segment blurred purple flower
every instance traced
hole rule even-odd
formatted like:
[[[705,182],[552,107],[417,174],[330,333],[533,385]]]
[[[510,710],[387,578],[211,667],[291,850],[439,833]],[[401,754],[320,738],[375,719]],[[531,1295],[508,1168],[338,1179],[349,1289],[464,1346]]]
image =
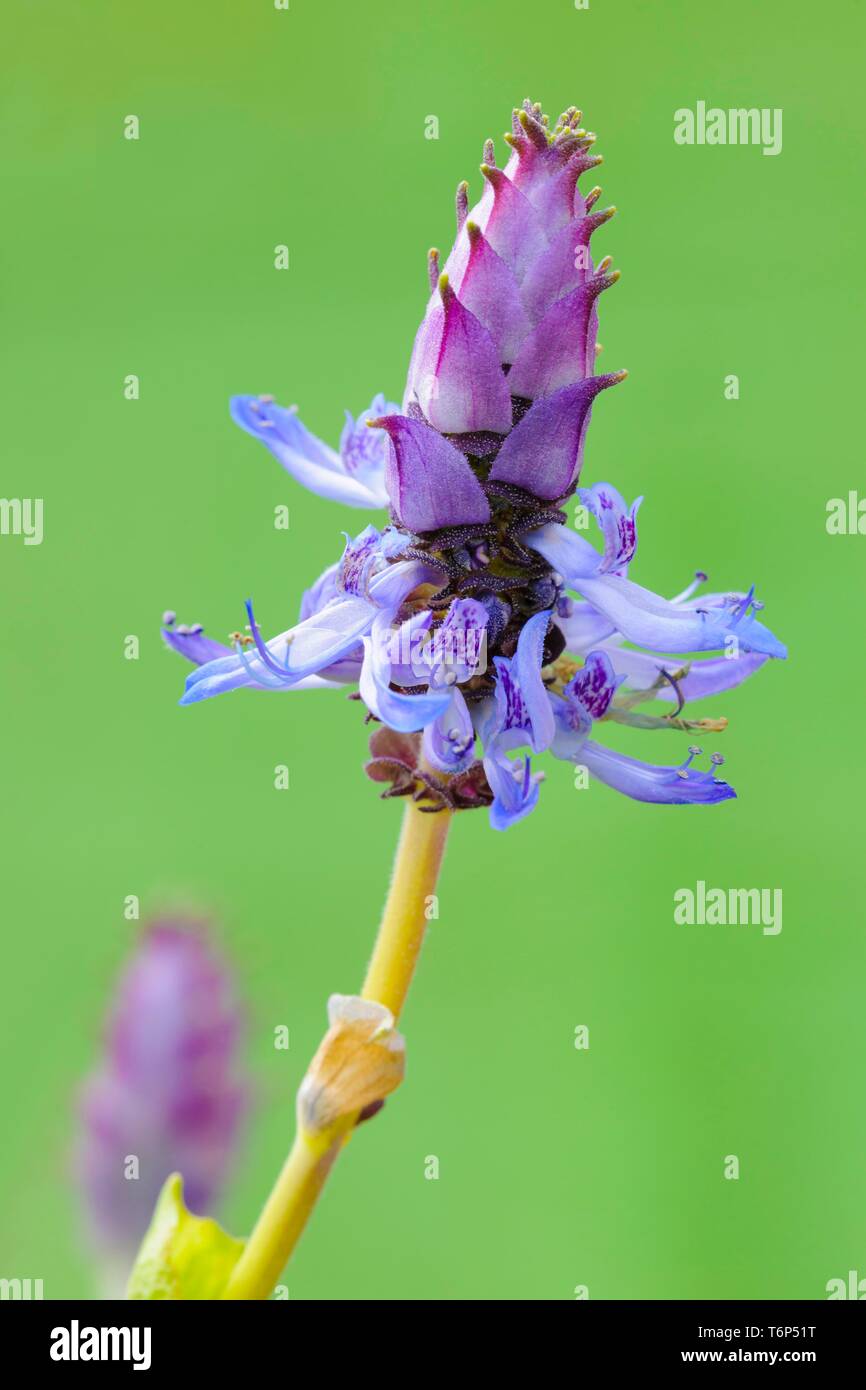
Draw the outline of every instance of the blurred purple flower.
[[[241,1021],[230,971],[209,942],[206,925],[200,921],[159,919],[146,928],[120,980],[107,1024],[103,1062],[85,1084],[81,1097],[81,1127],[75,1164],[91,1239],[107,1256],[122,1262],[133,1256],[149,1223],[157,1197],[167,1176],[177,1170],[183,1174],[187,1203],[199,1215],[213,1205],[236,1148],[248,1101],[248,1089],[236,1070]]]

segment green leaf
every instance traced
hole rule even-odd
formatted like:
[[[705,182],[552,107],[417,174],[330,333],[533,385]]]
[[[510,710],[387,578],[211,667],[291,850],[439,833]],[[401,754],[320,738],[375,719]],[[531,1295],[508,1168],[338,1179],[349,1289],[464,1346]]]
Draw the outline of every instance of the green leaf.
[[[230,1275],[244,1248],[244,1242],[227,1235],[213,1219],[199,1217],[188,1211],[183,1201],[183,1182],[180,1174],[172,1174],[166,1181],[158,1199],[151,1224],[144,1238],[129,1280],[126,1296],[132,1300],[219,1300]]]

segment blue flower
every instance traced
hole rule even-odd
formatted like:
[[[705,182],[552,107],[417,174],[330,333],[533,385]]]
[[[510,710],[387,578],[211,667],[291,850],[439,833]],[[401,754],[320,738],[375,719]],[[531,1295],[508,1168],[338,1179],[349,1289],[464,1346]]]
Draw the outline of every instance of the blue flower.
[[[554,740],[555,719],[550,696],[541,679],[544,646],[550,622],[550,612],[544,611],[531,617],[521,630],[514,659],[495,657],[497,679],[492,703],[480,716],[478,729],[484,745],[484,769],[494,797],[490,810],[491,825],[498,829],[506,829],[533,810],[538,800],[540,775],[532,775],[529,754],[514,760],[507,758],[508,751],[526,747],[537,753],[545,751]]]
[[[721,649],[733,640],[747,650],[779,658],[787,656],[786,647],[754,615],[764,607],[754,598],[754,586],[745,594],[718,596],[695,605],[688,603],[675,604],[634,583],[619,571],[633,555],[636,538],[631,537],[609,546],[609,533],[605,534],[605,554],[601,557],[587,541],[562,525],[549,524],[526,535],[526,543],[538,552],[561,574],[567,586],[579,592],[625,639],[652,650],[680,653]]]
[[[271,396],[235,396],[230,403],[231,416],[239,426],[266,445],[285,469],[300,483],[322,497],[361,508],[384,508],[388,501],[384,473],[389,443],[384,435],[368,428],[368,421],[397,410],[380,393],[356,421],[347,410],[338,452],[311,433],[300,421],[296,407],[285,408],[275,404]]]

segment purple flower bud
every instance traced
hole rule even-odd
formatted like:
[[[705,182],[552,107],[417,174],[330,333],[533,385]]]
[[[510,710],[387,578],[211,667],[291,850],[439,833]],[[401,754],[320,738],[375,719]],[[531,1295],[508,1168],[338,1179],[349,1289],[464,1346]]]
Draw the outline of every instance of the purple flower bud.
[[[487,185],[478,204],[470,212],[464,184],[458,191],[458,235],[434,290],[415,342],[404,400],[403,411],[451,437],[468,455],[494,461],[489,479],[513,485],[539,498],[554,501],[568,494],[577,481],[592,399],[605,386],[617,383],[624,373],[595,378],[598,296],[618,278],[606,259],[596,267],[588,250],[592,234],[614,211],[591,212],[600,190],[582,196],[577,186],[579,177],[601,161],[588,152],[595,138],[579,127],[579,114],[571,107],[550,130],[539,109],[528,103],[513,115],[512,154],[505,169],[495,167],[492,143],[486,143],[482,171]],[[456,498],[449,512],[449,525],[469,524],[478,518],[462,513]],[[393,509],[400,515],[395,493],[388,487]],[[433,272],[438,269],[438,254],[430,253]],[[555,407],[541,410],[541,401],[556,401]]]
[[[468,221],[466,225],[466,238],[460,238],[459,249],[465,253],[463,271],[454,279],[454,290],[468,310],[479,320],[491,336],[497,349],[498,362],[513,362],[519,345],[532,327],[513,274],[474,222]]]
[[[619,382],[621,374],[610,374],[580,381],[534,403],[506,440],[498,454],[490,475],[491,480],[523,486],[528,475],[533,478],[533,493],[540,498],[554,500],[566,494],[579,476],[584,443],[593,400],[600,391]]]
[[[443,274],[418,334],[410,370],[408,393],[434,428],[443,432],[460,434],[479,431],[508,432],[512,418],[510,393],[501,369],[499,353],[489,332],[459,299]]]
[[[162,919],[147,927],[120,980],[107,1025],[103,1062],[85,1084],[81,1097],[81,1129],[74,1162],[91,1238],[107,1257],[122,1261],[133,1256],[148,1225],[158,1195],[168,1174],[181,1171],[189,1207],[199,1215],[212,1206],[235,1150],[248,1100],[248,1089],[235,1072],[241,1021],[230,973],[209,942],[203,923]]]
[[[598,273],[555,302],[521,345],[509,378],[509,385],[513,394],[524,398],[537,399],[593,375],[596,347],[597,317],[594,313],[595,301],[600,293],[614,283],[618,277],[617,273],[609,275]]]
[[[388,431],[391,448],[389,462],[386,466],[386,481],[394,512],[402,524],[413,531],[422,532],[462,523],[483,523],[489,520],[490,508],[482,488],[464,457],[453,444],[427,425],[404,416],[394,415],[370,422]]]

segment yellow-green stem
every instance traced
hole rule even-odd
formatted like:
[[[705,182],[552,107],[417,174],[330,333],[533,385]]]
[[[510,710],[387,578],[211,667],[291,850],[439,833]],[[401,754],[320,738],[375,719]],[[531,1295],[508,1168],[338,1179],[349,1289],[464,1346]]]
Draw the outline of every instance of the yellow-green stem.
[[[406,806],[385,908],[362,990],[363,997],[383,1004],[397,1017],[402,1010],[424,938],[430,897],[434,894],[452,816],[451,811],[423,812],[411,800]],[[333,1163],[353,1129],[357,1116],[352,1114],[314,1137],[300,1128],[282,1170],[229,1281],[223,1297],[230,1300],[259,1300],[268,1298],[307,1223]]]
[[[452,813],[446,810],[434,813],[424,812],[412,801],[406,807],[387,900],[362,990],[363,998],[377,1001],[390,1009],[396,1019],[402,1011],[423,941],[428,920],[429,898],[434,894],[443,857]]]

